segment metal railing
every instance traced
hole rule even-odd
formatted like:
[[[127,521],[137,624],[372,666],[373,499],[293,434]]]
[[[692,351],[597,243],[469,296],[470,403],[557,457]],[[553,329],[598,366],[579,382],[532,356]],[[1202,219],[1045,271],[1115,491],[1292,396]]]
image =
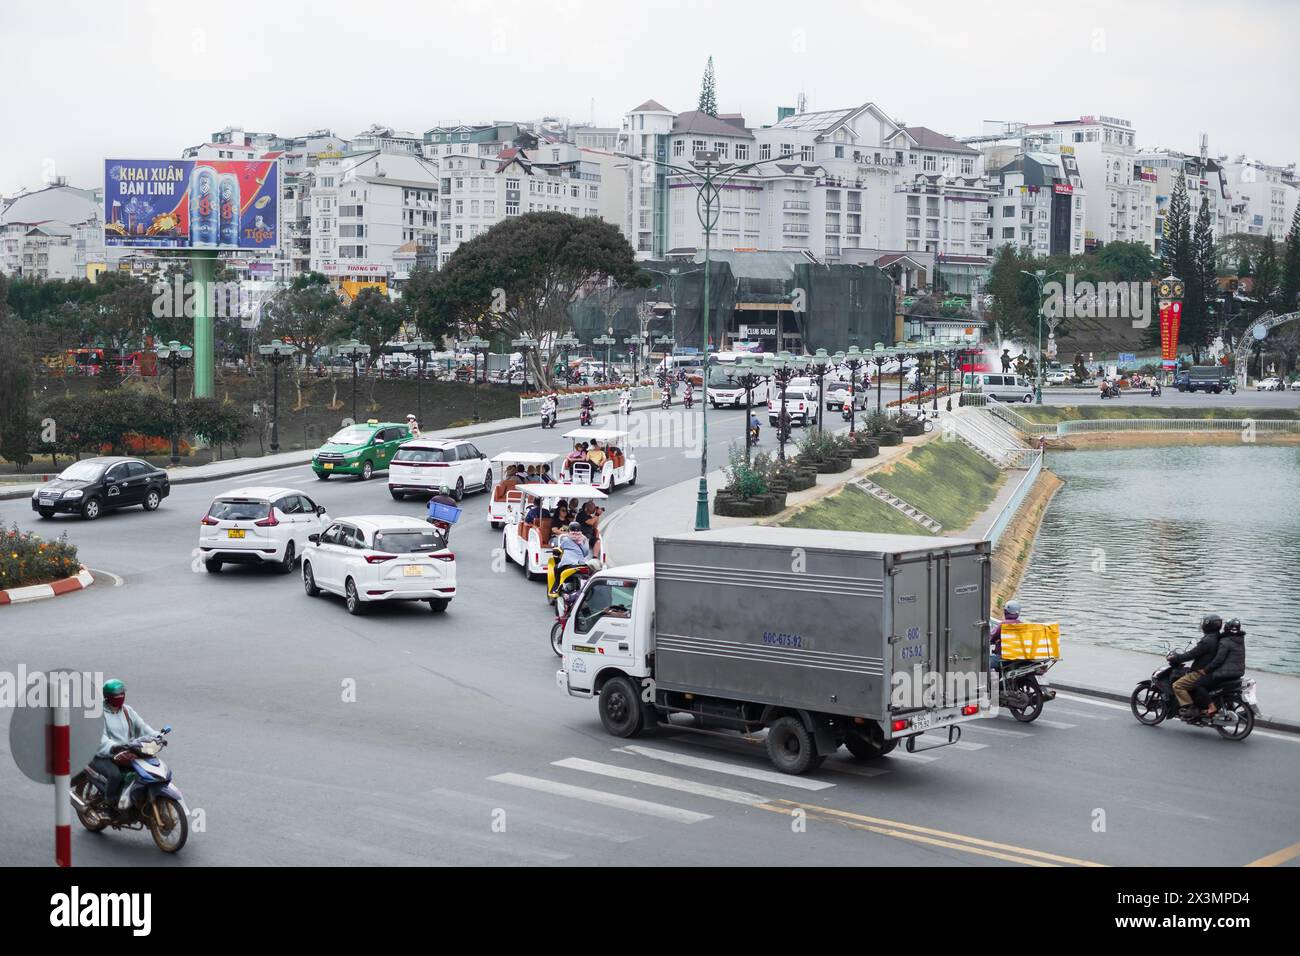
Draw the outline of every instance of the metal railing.
[[[1041,451],[1033,448],[1034,456],[1026,471],[1026,473],[993,522],[986,536],[995,548],[1001,536],[1013,520],[1043,468],[1043,456]]]
[[[597,409],[618,405],[623,389],[622,385],[607,389],[577,393],[560,393],[559,398],[559,411],[578,409],[584,397],[591,397]],[[540,414],[540,408],[543,397],[520,398],[520,417],[527,418]],[[630,388],[633,404],[654,400],[657,393],[653,386],[635,386]]]
[[[1031,421],[1020,414],[1011,407],[992,401],[985,406],[991,414],[1015,428],[1028,435],[1057,434],[1056,423],[1040,423]]]
[[[1134,418],[1130,419],[1096,419],[1059,422],[1055,428],[1057,435],[1098,431],[1153,431],[1176,432],[1242,431],[1252,427],[1258,431],[1281,432],[1291,432],[1300,431],[1300,420],[1272,419],[1155,419]]]

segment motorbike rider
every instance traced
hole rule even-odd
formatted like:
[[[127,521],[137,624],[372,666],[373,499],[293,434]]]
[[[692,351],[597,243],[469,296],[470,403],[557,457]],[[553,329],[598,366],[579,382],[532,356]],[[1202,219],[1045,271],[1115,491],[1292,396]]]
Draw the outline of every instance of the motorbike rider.
[[[458,501],[449,494],[449,489],[445,487],[439,493],[434,495],[429,499],[427,521],[442,533],[444,543],[449,540],[451,524],[443,520],[434,517],[435,505],[443,505],[453,507],[459,507]],[[516,472],[516,479],[521,482],[525,479]]]
[[[1216,612],[1204,615],[1201,623],[1202,637],[1196,645],[1184,653],[1170,653],[1166,659],[1175,666],[1191,661],[1191,666],[1188,672],[1174,681],[1173,692],[1180,705],[1179,717],[1188,717],[1194,713],[1192,698],[1193,687],[1206,675],[1206,669],[1218,653],[1223,627],[1222,618]]]
[[[558,409],[558,396],[556,392],[552,391],[544,398],[540,410],[544,425],[546,422],[554,422],[555,417]]]
[[[421,434],[419,425],[414,414],[408,414],[406,417],[406,422],[412,437],[417,438],[421,437]]]
[[[631,390],[625,387],[620,395],[620,413],[626,415],[630,412],[632,397]]]
[[[132,765],[133,753],[125,747],[131,740],[143,736],[155,736],[158,732],[151,727],[134,711],[125,705],[126,688],[122,680],[114,678],[106,681],[102,687],[104,705],[104,727],[100,746],[90,765],[107,779],[107,791],[103,797],[110,812],[115,813],[126,770]]]
[[[689,408],[693,402],[693,382],[687,381],[684,388],[683,397],[684,404]]]
[[[760,431],[760,424],[758,416],[751,412],[749,423],[749,427],[751,436],[751,442],[758,442]]]
[[[1203,717],[1212,717],[1218,710],[1209,697],[1212,689],[1240,680],[1245,675],[1245,633],[1238,618],[1232,618],[1224,626],[1215,655],[1203,669],[1203,675],[1192,687],[1192,695],[1196,706]]]
[[[585,395],[580,404],[580,408],[585,419],[589,420],[594,413],[595,404],[590,395]]]
[[[1001,664],[1001,635],[1002,625],[1008,622],[1019,622],[1021,618],[1021,604],[1014,599],[1006,602],[1003,607],[1003,620],[994,623],[990,631],[990,670],[997,670]]]
[[[568,526],[567,532],[559,536],[558,545],[561,550],[560,560],[557,564],[557,570],[572,566],[579,566],[586,562],[593,554],[587,537],[583,532],[581,524],[574,520]]]

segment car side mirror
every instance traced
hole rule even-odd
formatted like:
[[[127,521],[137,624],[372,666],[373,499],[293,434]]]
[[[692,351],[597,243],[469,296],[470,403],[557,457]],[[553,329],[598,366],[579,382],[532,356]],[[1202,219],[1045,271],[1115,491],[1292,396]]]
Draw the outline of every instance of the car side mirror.
[[[318,505],[315,510],[316,514],[321,517],[325,517],[327,513],[326,507],[322,505]]]
[[[318,543],[320,536],[319,534],[312,534],[308,536],[308,541],[312,543]]]

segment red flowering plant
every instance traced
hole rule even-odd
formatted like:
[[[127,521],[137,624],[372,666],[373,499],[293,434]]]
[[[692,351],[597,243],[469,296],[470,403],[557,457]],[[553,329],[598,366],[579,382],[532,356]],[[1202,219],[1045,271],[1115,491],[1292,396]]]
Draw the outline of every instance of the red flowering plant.
[[[80,569],[76,546],[69,542],[65,534],[54,541],[47,541],[30,531],[20,531],[16,523],[7,530],[0,530],[0,589],[5,589],[52,582],[75,575]]]

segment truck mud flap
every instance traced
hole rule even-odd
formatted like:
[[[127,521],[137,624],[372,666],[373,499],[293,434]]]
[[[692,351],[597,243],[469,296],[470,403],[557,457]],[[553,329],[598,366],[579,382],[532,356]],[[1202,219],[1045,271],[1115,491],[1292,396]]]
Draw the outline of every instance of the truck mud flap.
[[[959,742],[961,738],[961,725],[953,725],[948,728],[948,738],[946,742],[937,743],[923,747],[918,747],[917,742],[924,734],[924,732],[908,737],[906,741],[905,748],[908,753],[919,753],[944,747]]]

